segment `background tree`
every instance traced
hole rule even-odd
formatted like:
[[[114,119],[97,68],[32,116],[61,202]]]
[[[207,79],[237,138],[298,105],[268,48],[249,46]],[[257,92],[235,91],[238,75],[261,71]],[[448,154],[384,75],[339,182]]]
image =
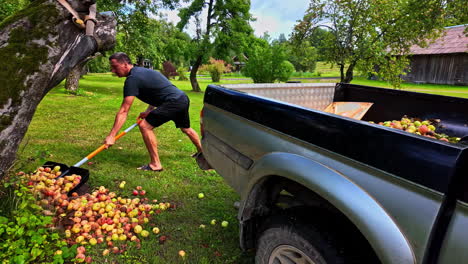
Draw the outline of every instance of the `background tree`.
[[[28,5],[30,1],[28,0],[3,0],[1,5],[0,6],[0,22],[1,22],[7,17],[24,8]]]
[[[288,57],[288,61],[293,64],[296,71],[309,72],[314,72],[316,67],[317,57],[317,49],[311,45],[310,41],[305,40],[298,44],[291,42],[286,42],[285,46],[287,50]]]
[[[445,26],[449,26],[460,25],[468,24],[468,5],[466,1],[460,0],[447,0],[445,4],[446,13]]]
[[[277,42],[278,40],[278,43],[282,44],[287,42],[287,39],[283,33],[282,32],[279,36]]]
[[[393,55],[406,55],[413,44],[423,46],[427,45],[427,41],[438,37],[442,29],[444,18],[444,6],[441,0],[430,0],[424,1],[414,0],[392,1],[352,0],[335,1],[327,0],[312,0],[304,17],[295,28],[294,37],[299,40],[309,37],[316,27],[328,28],[331,37],[325,38],[325,50],[324,55],[326,60],[340,66],[341,81],[347,83],[351,82],[353,78],[353,72],[358,64],[367,71],[373,71],[375,65],[379,65],[379,76],[392,82],[395,87],[399,85],[400,78],[395,78],[395,73],[402,73],[408,62],[405,56],[389,59]]]
[[[315,48],[316,49],[317,57],[317,61],[324,61],[327,47],[325,46],[328,41],[327,42],[327,37],[328,39],[333,38],[333,36],[328,30],[318,27],[312,29],[308,36],[305,40],[309,41],[311,46]],[[297,47],[301,43],[296,43],[291,40],[292,44]]]
[[[181,31],[174,25],[163,20],[159,20],[162,25],[162,30],[160,34],[162,36],[164,36],[162,40],[163,43],[162,52],[166,60],[172,61],[175,65],[180,66],[188,66],[193,57],[192,46],[192,38],[186,33]]]
[[[252,19],[249,12],[250,8],[250,1],[240,0],[209,0],[205,2],[205,0],[192,0],[188,7],[180,9],[179,16],[181,19],[177,26],[181,30],[189,23],[190,19],[194,18],[197,29],[197,35],[194,39],[194,60],[190,74],[190,80],[192,87],[192,91],[201,92],[196,76],[199,68],[208,57],[212,50],[214,55],[218,55],[222,54],[225,56],[231,54],[232,50],[239,54],[243,48],[247,46],[246,40],[253,31],[249,23]],[[206,26],[204,30],[201,29],[201,15],[204,10],[206,13]],[[221,59],[227,58],[215,56]]]
[[[94,58],[102,56],[101,52],[96,54],[87,58],[83,61],[76,65],[69,73],[66,79],[65,85],[65,89],[74,95],[77,95],[79,90],[79,81],[81,77],[87,73],[87,67],[85,67],[86,63]]]
[[[71,22],[69,12],[55,0],[36,0],[26,8],[3,20],[0,24],[0,59],[4,64],[0,76],[3,86],[0,92],[0,177],[3,177],[14,161],[16,152],[20,143],[24,136],[38,104],[50,90],[64,79],[72,68],[96,52],[110,49],[115,43],[115,18],[97,15],[98,25],[93,36],[88,36]],[[74,9],[87,10],[92,1],[83,0],[72,2]]]

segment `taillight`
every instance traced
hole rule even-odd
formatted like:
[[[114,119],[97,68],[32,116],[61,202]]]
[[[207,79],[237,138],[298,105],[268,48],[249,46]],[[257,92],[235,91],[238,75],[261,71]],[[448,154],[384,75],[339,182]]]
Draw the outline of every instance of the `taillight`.
[[[204,133],[203,118],[203,112],[204,108],[203,107],[200,113],[200,128],[201,136],[202,138],[204,137]]]

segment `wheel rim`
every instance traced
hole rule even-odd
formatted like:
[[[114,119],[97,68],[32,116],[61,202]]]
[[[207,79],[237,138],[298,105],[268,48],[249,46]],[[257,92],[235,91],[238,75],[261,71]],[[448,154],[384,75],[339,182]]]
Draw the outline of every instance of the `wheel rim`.
[[[325,264],[326,262],[319,253],[315,249],[310,251],[314,256],[309,256],[299,249],[295,247],[288,245],[282,245],[275,248],[272,252],[269,259],[268,263],[271,264]]]

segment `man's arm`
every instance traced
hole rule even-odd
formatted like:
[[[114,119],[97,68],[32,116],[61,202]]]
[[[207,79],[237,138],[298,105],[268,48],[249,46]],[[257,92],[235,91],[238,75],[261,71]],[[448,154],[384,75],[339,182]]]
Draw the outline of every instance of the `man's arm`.
[[[115,137],[125,122],[127,118],[128,113],[132,104],[134,100],[135,96],[128,96],[124,98],[120,108],[116,115],[114,124],[109,134],[106,138],[104,142],[104,144],[106,144],[110,146],[114,144],[115,142]]]

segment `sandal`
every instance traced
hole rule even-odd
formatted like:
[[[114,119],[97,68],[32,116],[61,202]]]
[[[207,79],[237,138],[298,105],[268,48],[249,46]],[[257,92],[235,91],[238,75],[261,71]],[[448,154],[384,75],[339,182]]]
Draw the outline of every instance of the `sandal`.
[[[202,152],[197,152],[193,154],[190,156],[193,158],[197,158]]]
[[[150,165],[148,164],[137,168],[138,170],[149,171],[161,172],[165,169],[162,168],[160,169],[152,169]]]

